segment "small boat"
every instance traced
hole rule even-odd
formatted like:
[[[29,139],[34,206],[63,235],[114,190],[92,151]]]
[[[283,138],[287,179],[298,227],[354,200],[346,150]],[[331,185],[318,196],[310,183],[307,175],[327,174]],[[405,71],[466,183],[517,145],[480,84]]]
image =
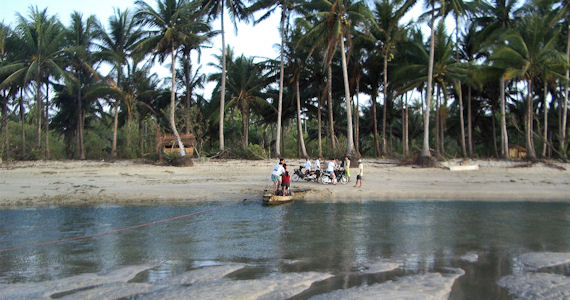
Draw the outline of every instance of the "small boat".
[[[293,201],[293,195],[282,196],[280,195],[276,195],[272,193],[267,193],[263,195],[263,204],[268,205],[276,205],[285,203]]]

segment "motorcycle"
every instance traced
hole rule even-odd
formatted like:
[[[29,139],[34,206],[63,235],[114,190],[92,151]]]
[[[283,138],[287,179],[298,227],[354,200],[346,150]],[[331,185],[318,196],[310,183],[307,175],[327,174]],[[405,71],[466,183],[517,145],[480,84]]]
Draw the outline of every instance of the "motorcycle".
[[[346,175],[344,170],[335,170],[336,182],[338,182],[342,184],[344,184],[348,183],[348,178]],[[326,172],[325,172],[321,174],[320,178],[320,182],[323,184],[334,184],[332,175]]]
[[[319,176],[320,172],[318,171],[311,171],[307,174],[308,173],[303,172],[303,166],[301,166],[297,169],[295,169],[294,173],[292,176],[292,180],[298,182],[303,180],[308,181],[314,181],[316,182]]]

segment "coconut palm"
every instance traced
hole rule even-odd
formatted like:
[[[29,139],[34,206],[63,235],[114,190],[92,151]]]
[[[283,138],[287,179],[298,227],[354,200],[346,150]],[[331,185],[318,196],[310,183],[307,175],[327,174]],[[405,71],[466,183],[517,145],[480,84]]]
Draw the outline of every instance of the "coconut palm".
[[[170,126],[179,146],[181,158],[186,155],[184,146],[177,130],[175,121],[176,77],[176,57],[181,46],[194,38],[198,28],[202,28],[204,24],[200,21],[202,15],[197,2],[188,2],[184,0],[157,0],[157,9],[142,1],[135,1],[138,8],[137,12],[135,16],[139,21],[141,25],[145,25],[149,28],[145,36],[139,43],[137,47],[142,53],[151,53],[154,57],[158,57],[160,62],[163,62],[167,56],[171,56],[171,89]]]
[[[396,44],[405,37],[405,31],[399,24],[402,18],[411,8],[416,1],[410,0],[399,0],[395,1],[385,0],[375,1],[375,6],[373,11],[375,23],[370,33],[372,39],[375,45],[378,45],[378,49],[383,59],[383,83],[384,99],[382,133],[382,153],[387,154],[387,149],[386,128],[388,92],[388,62],[392,60],[394,56],[396,48]]]
[[[119,110],[122,96],[120,90],[123,80],[124,68],[128,63],[135,46],[141,38],[143,33],[141,29],[137,26],[132,14],[128,9],[122,11],[116,9],[113,16],[109,17],[109,30],[107,31],[102,24],[97,23],[97,32],[98,42],[96,42],[98,53],[102,60],[109,62],[113,67],[112,71],[115,76],[114,82],[117,89],[118,95],[113,104],[114,110],[113,134],[111,154],[114,158],[117,154],[117,138]]]
[[[69,56],[69,61],[72,67],[77,85],[76,94],[77,109],[75,118],[77,119],[76,127],[76,156],[80,159],[85,159],[84,140],[84,132],[85,110],[83,107],[82,90],[82,75],[85,71],[85,65],[90,65],[94,62],[91,50],[96,33],[96,20],[94,16],[90,16],[84,20],[82,14],[78,12],[73,12],[71,16],[71,24],[66,33],[66,37],[68,48],[67,52]]]
[[[226,55],[225,32],[224,23],[225,7],[227,6],[230,16],[234,23],[235,28],[237,20],[244,20],[248,21],[249,16],[248,11],[243,1],[237,0],[201,0],[201,6],[206,12],[208,16],[208,21],[219,16],[221,24],[222,52],[222,57],[221,61],[222,65],[222,70],[220,94],[219,129],[219,150],[224,151],[224,117],[225,105],[226,79],[226,61],[227,63]]]
[[[47,9],[40,10],[36,7],[31,7],[28,18],[18,15],[18,24],[17,29],[19,37],[19,58],[0,69],[0,74],[9,74],[6,78],[0,85],[2,87],[17,82],[25,82],[34,81],[35,85],[36,108],[37,114],[37,137],[36,144],[37,148],[41,148],[41,136],[42,120],[45,120],[45,157],[47,160],[50,156],[49,137],[49,100],[48,96],[49,82],[50,77],[57,76],[65,76],[67,72],[62,68],[63,62],[61,61],[64,51],[64,28],[55,16],[48,16]],[[42,96],[42,87],[45,83],[46,90],[45,116],[43,115]]]
[[[308,32],[308,36],[317,34],[328,39],[326,54],[328,53],[329,61],[328,66],[331,67],[330,61],[340,43],[341,58],[347,115],[347,148],[346,153],[350,156],[355,156],[355,151],[353,133],[351,103],[346,57],[345,42],[345,38],[349,37],[357,28],[365,22],[369,22],[372,18],[371,14],[364,2],[359,1],[353,2],[349,0],[319,1],[314,0],[306,5],[311,11],[309,17],[314,16],[318,23]]]
[[[533,135],[533,114],[534,110],[533,101],[533,83],[537,81],[546,72],[553,76],[564,78],[563,69],[565,62],[564,55],[556,49],[556,42],[559,37],[560,29],[553,30],[550,24],[550,20],[536,16],[530,16],[522,19],[516,29],[503,35],[503,37],[506,42],[494,52],[491,58],[496,65],[506,70],[505,76],[508,78],[519,78],[525,81],[527,85],[527,109],[525,123],[525,139],[527,150],[527,156],[531,159],[536,159],[536,153],[534,148]]]

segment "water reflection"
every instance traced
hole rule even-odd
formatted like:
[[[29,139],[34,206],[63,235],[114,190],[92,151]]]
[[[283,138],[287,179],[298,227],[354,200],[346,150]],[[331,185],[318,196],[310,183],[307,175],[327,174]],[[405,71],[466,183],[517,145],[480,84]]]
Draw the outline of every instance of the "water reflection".
[[[510,298],[496,283],[503,276],[513,273],[513,257],[532,251],[570,252],[570,204],[559,203],[381,202],[346,203],[296,203],[275,207],[264,207],[256,202],[247,202],[186,218],[125,232],[70,242],[0,253],[0,283],[36,282],[63,278],[82,273],[108,272],[122,266],[148,264],[156,266],[138,281],[153,282],[162,280],[201,266],[232,262],[250,266],[230,276],[236,279],[260,278],[269,274],[293,272],[322,272],[336,275],[305,295],[337,288],[346,288],[382,282],[404,274],[439,272],[449,267],[461,268],[467,273],[457,281],[450,298],[463,299],[475,295],[488,299]],[[218,204],[201,203],[194,206],[128,207],[121,206],[14,210],[0,210],[0,249],[102,232],[213,208]],[[382,259],[401,264],[398,270],[378,275],[363,275],[358,271]],[[470,252],[478,254],[480,259],[475,263],[462,262],[459,257]]]

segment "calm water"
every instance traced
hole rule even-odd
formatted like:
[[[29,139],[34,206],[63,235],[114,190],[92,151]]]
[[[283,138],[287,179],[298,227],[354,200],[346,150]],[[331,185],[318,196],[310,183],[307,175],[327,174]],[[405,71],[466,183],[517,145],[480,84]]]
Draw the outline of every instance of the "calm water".
[[[0,284],[34,283],[64,278],[84,273],[104,273],[126,266],[151,264],[156,267],[137,276],[136,282],[153,283],[202,266],[230,263],[245,263],[249,266],[228,276],[234,280],[246,280],[260,278],[276,273],[309,272],[332,273],[333,277],[316,283],[295,297],[300,299],[342,288],[348,288],[384,282],[400,277],[429,272],[446,272],[447,268],[462,268],[466,273],[453,284],[450,299],[511,299],[507,292],[496,284],[501,277],[513,273],[515,257],[528,252],[570,252],[570,203],[505,203],[427,202],[296,203],[274,207],[264,207],[258,202],[249,201],[217,209],[218,204],[205,203],[193,206],[132,207],[122,206],[5,210],[0,210],[0,249],[102,232],[213,208],[214,210],[170,222],[104,236],[0,253]],[[381,260],[397,261],[402,266],[393,271],[371,274],[362,273],[370,263]],[[478,262],[464,262],[459,258],[468,253],[479,254]],[[553,271],[569,276],[568,266]]]

